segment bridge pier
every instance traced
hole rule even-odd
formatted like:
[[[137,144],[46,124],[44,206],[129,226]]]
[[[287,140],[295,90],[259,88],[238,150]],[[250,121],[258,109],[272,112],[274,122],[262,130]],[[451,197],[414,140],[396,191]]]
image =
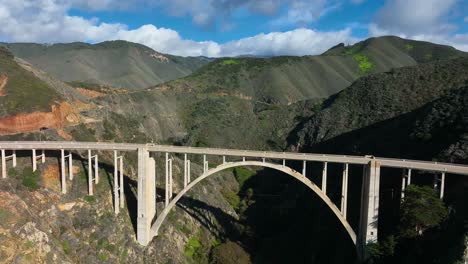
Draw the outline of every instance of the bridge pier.
[[[36,154],[36,149],[32,149],[32,157],[33,171],[34,173],[37,169],[37,161],[40,157],[42,163],[45,163],[45,152],[46,151],[42,150],[42,154],[38,156]]]
[[[359,236],[357,244],[358,251],[363,258],[365,255],[365,245],[369,243],[377,242],[378,236],[379,191],[380,189],[380,164],[378,161],[372,160],[369,164],[365,166],[362,184],[361,201],[361,208],[359,230]]]
[[[346,220],[347,212],[347,193],[348,187],[347,189],[348,183],[348,174],[349,164],[345,163],[343,167],[342,184],[342,189],[341,208],[341,212],[343,215]]]
[[[7,171],[6,170],[6,160],[5,151],[3,148],[1,151],[2,172],[2,178],[6,178]]]
[[[93,194],[93,181],[97,184],[99,183],[99,179],[98,162],[98,155],[92,155],[92,154],[91,150],[88,150],[88,192],[91,197]],[[94,160],[94,181],[93,178],[93,158]]]
[[[441,180],[440,191],[440,199],[443,199],[444,197],[445,180],[445,172],[443,172],[441,176],[440,182]]]
[[[2,174],[2,178],[6,178],[7,176],[6,160],[12,159],[12,163],[13,168],[15,168],[17,164],[16,154],[16,150],[12,150],[12,154],[8,156],[7,157],[5,151],[7,150],[3,149],[1,151],[1,158]]]
[[[155,167],[156,167],[154,158],[149,156],[148,148],[144,147],[140,147],[138,150],[138,200],[137,235],[137,239],[140,244],[144,246],[148,245],[152,238],[150,234],[151,224],[155,214],[156,199],[155,186]]]
[[[322,191],[326,196],[327,184],[327,169],[328,163],[326,162],[323,163],[322,178]]]
[[[114,150],[114,211],[116,215],[119,214],[119,209],[124,207],[124,200],[123,193],[124,189],[123,184],[123,156],[118,156],[118,152]]]
[[[184,188],[186,187],[188,183],[187,180],[187,154],[184,154]]]
[[[169,202],[169,153],[166,153],[165,156],[165,207],[167,207]]]

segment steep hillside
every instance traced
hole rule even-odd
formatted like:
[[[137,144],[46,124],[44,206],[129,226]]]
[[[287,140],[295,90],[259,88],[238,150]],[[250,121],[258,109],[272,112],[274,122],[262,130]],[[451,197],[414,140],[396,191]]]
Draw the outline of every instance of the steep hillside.
[[[305,121],[291,133],[289,141],[298,148],[309,147],[342,134],[366,127],[410,112],[438,98],[450,90],[468,85],[468,61],[465,57],[452,60],[439,61],[406,68],[396,69],[388,72],[371,75],[358,80],[348,88],[336,95],[326,100],[323,104],[322,110],[316,115]]]
[[[428,62],[436,60],[440,60],[454,58],[461,56],[467,56],[468,54],[449,46],[436,44],[428,42],[405,39],[394,36],[386,36],[384,37],[370,38],[351,46],[345,46],[344,44],[340,44],[332,48],[322,55],[334,55],[351,56],[353,57],[359,54],[367,54],[370,60],[375,65],[376,71],[383,71],[389,67],[393,68],[412,65],[411,64]]]
[[[162,54],[142,45],[123,41],[109,41],[93,45],[84,43],[55,44],[51,45],[28,43],[5,43],[1,44],[9,49],[14,55],[31,63],[36,67],[49,73],[64,81],[83,81],[131,89],[140,89],[188,75],[211,60],[201,57],[181,57]]]
[[[381,37],[367,40],[348,47],[338,45],[322,55],[316,56],[292,57],[256,58],[243,58],[221,59],[207,65],[188,77],[166,83],[167,87],[177,87],[198,92],[224,94],[240,96],[268,103],[281,104],[288,104],[303,100],[315,98],[325,98],[344,89],[357,79],[367,74],[387,71],[393,68],[415,65],[419,63],[462,56],[467,54],[451,47],[402,39],[394,37]]]
[[[28,112],[46,110],[50,110],[50,105],[56,100],[60,100],[61,96],[44,82],[23,68],[15,61],[14,57],[9,51],[2,47],[0,47],[0,94],[1,92],[0,101],[1,108],[0,111],[0,116],[7,116],[21,112]]]

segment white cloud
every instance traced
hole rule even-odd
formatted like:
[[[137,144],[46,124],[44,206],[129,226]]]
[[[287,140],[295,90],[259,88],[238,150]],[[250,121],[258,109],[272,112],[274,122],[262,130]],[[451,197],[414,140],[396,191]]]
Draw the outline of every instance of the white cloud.
[[[202,55],[211,57],[244,55],[248,54],[259,55],[304,55],[321,53],[331,46],[341,42],[352,42],[356,41],[351,37],[351,29],[345,29],[340,31],[322,32],[306,29],[298,29],[286,32],[275,32],[267,34],[262,34],[222,44],[211,41],[195,41],[184,39],[175,30],[164,28],[158,28],[153,25],[145,25],[135,29],[129,29],[125,24],[107,23],[100,22],[97,18],[91,19],[86,19],[82,17],[68,15],[69,3],[64,4],[58,0],[40,0],[18,1],[0,0],[0,38],[7,41],[38,42],[48,43],[77,41],[98,42],[108,40],[122,39],[143,44],[161,52],[185,56],[197,56]]]
[[[339,2],[327,0],[290,0],[288,10],[286,14],[272,21],[272,25],[299,25],[304,26],[313,22],[317,20],[331,11],[336,9],[342,5]]]
[[[375,22],[375,26],[383,30],[391,32],[398,32],[409,35],[416,34],[436,34],[445,33],[455,30],[456,26],[448,22],[447,17],[453,9],[457,3],[457,0],[410,0],[386,0],[384,7],[377,12]]]
[[[259,55],[284,55],[282,54],[295,55],[318,54],[322,53],[331,47],[341,42],[346,43],[353,43],[358,40],[351,36],[351,29],[345,29],[340,31],[324,32],[320,32],[303,28],[286,32],[274,32],[267,34],[260,34],[253,37],[241,39],[240,40],[227,43],[221,46],[221,54],[227,56],[246,55],[250,54]]]
[[[370,36],[396,35],[405,38],[427,41],[442,44],[449,45],[461,50],[468,51],[468,34],[454,34],[457,26],[448,22],[451,12],[455,9],[458,2],[457,0],[446,0],[442,1],[438,0],[386,0],[384,7],[378,11],[374,22],[369,24],[368,30]]]

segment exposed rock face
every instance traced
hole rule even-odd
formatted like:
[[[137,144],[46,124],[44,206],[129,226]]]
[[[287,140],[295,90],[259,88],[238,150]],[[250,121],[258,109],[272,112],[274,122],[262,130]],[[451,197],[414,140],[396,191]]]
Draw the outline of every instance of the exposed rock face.
[[[75,102],[72,104],[63,101],[60,105],[52,105],[51,112],[42,112],[24,113],[0,119],[0,135],[4,135],[21,133],[32,132],[36,132],[42,128],[51,128],[60,130],[66,127],[79,124],[81,119],[79,113],[83,110],[89,108],[89,106],[80,102]]]

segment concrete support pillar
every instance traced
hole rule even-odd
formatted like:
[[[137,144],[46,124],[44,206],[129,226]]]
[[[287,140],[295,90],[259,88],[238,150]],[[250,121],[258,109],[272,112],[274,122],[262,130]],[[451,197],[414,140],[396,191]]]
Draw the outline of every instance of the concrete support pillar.
[[[45,150],[42,150],[41,159],[42,163],[45,163],[45,156],[46,158],[45,154]]]
[[[72,154],[73,153],[69,152],[68,159],[68,163],[69,175],[69,179],[72,180],[73,180],[73,171],[72,158]],[[45,155],[43,151],[42,158],[44,160]]]
[[[15,168],[17,165],[17,161],[16,150],[13,150],[12,153],[13,167]]]
[[[113,179],[114,195],[114,213],[117,215],[119,212],[120,205],[119,204],[119,197],[118,170],[118,154],[116,150],[114,150],[114,175]]]
[[[282,161],[282,166],[285,167],[286,165],[286,161],[284,158]]]
[[[262,162],[265,163],[266,162],[266,158],[262,158]]]
[[[172,199],[173,195],[173,161],[172,156],[170,160],[169,158],[169,198]]]
[[[32,163],[33,171],[34,173],[37,169],[37,161],[36,150],[34,149],[32,149]]]
[[[242,162],[246,162],[246,158],[244,156],[242,159]]]
[[[365,168],[363,176],[361,198],[361,209],[359,229],[359,233],[358,246],[362,254],[364,254],[365,244],[372,242],[377,242],[378,234],[378,224],[379,202],[380,178],[380,163],[374,160],[372,160]]]
[[[223,156],[223,164],[227,163],[226,162],[226,156]]]
[[[403,175],[402,180],[401,194],[401,198],[403,199],[405,195],[406,183],[406,179],[405,175]]]
[[[345,219],[346,219],[347,213],[347,204],[348,178],[348,174],[349,164],[344,164],[343,168],[342,181],[342,189],[341,208],[341,212]]]
[[[152,238],[150,234],[151,225],[155,212],[155,203],[156,199],[155,194],[155,184],[154,186],[155,178],[155,163],[154,158],[150,158],[147,148],[143,147],[138,149],[138,198],[137,200],[138,204],[137,227],[137,239],[140,244],[144,246],[148,245]]]
[[[324,162],[323,166],[322,177],[322,191],[325,195],[326,194],[327,186],[327,172],[328,162]]]
[[[303,163],[303,167],[302,174],[305,178],[306,176],[306,162],[304,159]]]
[[[191,162],[192,161],[188,160],[187,169],[187,173],[188,183],[192,182],[191,181],[191,168],[190,170],[191,166]]]
[[[1,149],[1,158],[2,174],[2,178],[6,178],[7,177],[6,162],[5,149]]]
[[[169,203],[169,153],[166,153],[165,156],[165,207],[167,207]]]
[[[99,172],[98,159],[98,155],[96,155],[98,154],[94,155],[94,170],[95,184],[98,184],[99,182]]]
[[[65,166],[65,153],[64,149],[61,149],[61,181],[62,193],[65,194],[66,194],[67,190],[66,189],[66,183]],[[35,151],[34,149],[33,154],[34,158],[33,159],[35,162]],[[32,163],[35,164],[35,163],[36,162]]]
[[[119,183],[120,197],[120,207],[123,208],[124,208],[124,187],[123,170],[123,156],[120,156],[119,177],[120,185]]]
[[[412,170],[410,169],[408,169],[407,180],[407,185],[410,185],[411,183],[411,178]]]
[[[88,193],[91,197],[93,194],[93,188],[92,181],[93,183],[92,168],[92,161],[91,150],[88,150]]]
[[[187,154],[184,154],[184,188],[186,187],[188,183],[187,172]]]
[[[206,165],[207,161],[206,160],[206,155],[203,155],[203,171],[205,174],[207,170]]]
[[[445,172],[443,172],[441,176],[440,194],[440,199],[443,199],[444,197],[445,181]]]

